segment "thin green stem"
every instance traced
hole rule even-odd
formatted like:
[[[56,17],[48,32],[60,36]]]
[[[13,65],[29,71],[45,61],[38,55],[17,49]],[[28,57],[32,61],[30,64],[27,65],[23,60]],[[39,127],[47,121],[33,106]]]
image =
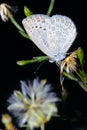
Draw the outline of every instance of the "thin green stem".
[[[13,15],[9,13],[9,18],[14,25],[18,30],[19,33],[24,37],[30,39],[28,35],[26,34],[24,30],[18,23],[15,19]]]
[[[85,75],[85,74],[81,76],[81,74],[77,72],[75,73],[79,76],[80,80],[78,82],[83,89],[87,92],[87,79],[86,81],[84,77]]]
[[[9,14],[9,17],[11,21],[16,27],[17,29],[23,32],[24,32],[23,28],[19,25],[13,16],[14,15]]]
[[[17,64],[21,66],[32,63],[38,62],[42,62],[48,60],[48,57],[46,56],[41,56],[37,57],[32,58],[34,59],[29,60],[25,60],[17,61]]]
[[[84,81],[84,80],[80,73],[79,74],[76,70],[76,73],[82,81],[83,83]]]
[[[55,0],[51,0],[47,13],[47,15],[50,15],[52,12],[54,6]]]

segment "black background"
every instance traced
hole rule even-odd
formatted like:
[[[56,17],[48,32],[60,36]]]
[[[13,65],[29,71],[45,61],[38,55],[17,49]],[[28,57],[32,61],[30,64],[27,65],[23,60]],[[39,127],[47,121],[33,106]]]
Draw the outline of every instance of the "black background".
[[[40,79],[45,78],[54,86],[54,89],[58,94],[60,96],[61,87],[59,81],[59,70],[55,63],[52,64],[47,61],[43,63],[43,64],[36,73],[34,73],[39,66],[41,64],[37,63],[36,63],[28,65],[21,67],[15,63],[19,60],[26,59],[30,59],[35,56],[44,55],[32,42],[27,39],[23,38],[18,32],[14,25],[9,21],[5,23],[0,19],[0,115],[8,111],[6,109],[7,105],[7,99],[13,91],[15,89],[20,89],[20,85],[19,81],[21,80],[25,80],[29,79],[29,80],[33,79],[39,75]],[[65,114],[69,116],[69,119],[67,120],[58,119],[54,119],[46,125],[46,129],[54,128],[56,129],[63,130],[61,129],[68,130],[86,130],[87,128],[87,93],[82,90],[78,84],[69,80],[66,79],[64,83],[70,93],[70,95],[64,107],[65,113]],[[87,32],[86,34],[87,28],[87,16],[86,12],[87,12],[86,2],[83,0],[84,1],[68,0],[62,0],[58,1],[56,0],[54,8],[52,12],[52,15],[56,14],[60,14],[68,16],[75,22],[77,29],[78,34],[76,39],[70,49],[70,51],[74,51],[76,49],[80,46],[83,48],[85,55],[85,69],[86,71],[87,61],[86,57],[87,55]],[[24,5],[26,5],[32,10],[34,14],[43,13],[41,14],[46,14],[50,1],[51,0],[1,0],[0,3],[6,2],[12,6],[18,6],[19,10],[18,11],[15,15],[15,17],[22,26],[21,22],[22,20],[25,16],[23,10]],[[59,110],[61,113],[61,106],[59,106]],[[1,123],[1,127],[3,128],[3,126]]]

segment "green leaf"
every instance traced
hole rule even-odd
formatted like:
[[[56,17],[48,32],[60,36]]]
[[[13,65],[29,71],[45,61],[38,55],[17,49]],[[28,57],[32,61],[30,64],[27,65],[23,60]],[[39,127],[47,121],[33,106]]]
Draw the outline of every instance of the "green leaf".
[[[77,55],[80,61],[80,64],[83,65],[84,53],[82,49],[82,48],[79,47],[77,51]]]
[[[24,6],[24,13],[26,17],[32,15],[33,14],[30,9],[26,6]]]

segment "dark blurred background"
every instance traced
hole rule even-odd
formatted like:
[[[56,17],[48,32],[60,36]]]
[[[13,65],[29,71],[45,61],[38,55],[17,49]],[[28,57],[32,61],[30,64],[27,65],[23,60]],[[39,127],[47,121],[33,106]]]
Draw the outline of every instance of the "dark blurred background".
[[[52,84],[54,88],[54,92],[55,90],[58,94],[60,98],[61,94],[61,88],[59,80],[60,74],[59,69],[54,62],[53,64],[52,64],[47,61],[42,64],[38,71],[36,71],[37,69],[40,65],[40,63],[36,63],[27,65],[22,67],[19,66],[15,63],[19,60],[26,59],[30,59],[33,57],[37,56],[44,55],[32,42],[27,39],[23,38],[18,32],[14,25],[9,21],[5,23],[0,19],[0,76],[0,116],[4,113],[8,112],[7,111],[6,106],[7,108],[7,100],[10,95],[11,95],[14,89],[20,89],[20,80],[27,80],[27,79],[31,80],[38,76],[41,79],[46,78],[48,82]],[[87,94],[83,89],[82,90],[78,84],[70,80],[66,79],[64,83],[64,84],[67,88],[70,94],[64,106],[64,108],[62,111],[62,106],[60,103],[59,108],[59,112],[62,113],[63,111],[65,118],[66,116],[69,118],[66,120],[54,118],[46,125],[46,129],[50,129],[69,130],[87,130]],[[86,30],[87,32],[87,16],[86,11],[87,13],[86,1],[66,0],[67,1],[61,0],[55,0],[55,3],[54,8],[52,12],[52,15],[59,14],[65,15],[70,17],[75,23],[77,28],[78,35],[71,48],[70,47],[70,51],[72,51],[76,50],[79,46],[83,48],[85,56],[85,69],[86,71],[87,63],[87,36]],[[32,11],[34,14],[43,13],[41,14],[46,14],[50,1],[51,0],[0,0],[0,3],[6,3],[12,6],[18,6],[18,10],[16,14],[14,14],[15,17],[21,26],[21,22],[22,20],[25,16],[23,11],[24,5],[28,6]],[[3,128],[3,126],[0,122],[0,128]]]

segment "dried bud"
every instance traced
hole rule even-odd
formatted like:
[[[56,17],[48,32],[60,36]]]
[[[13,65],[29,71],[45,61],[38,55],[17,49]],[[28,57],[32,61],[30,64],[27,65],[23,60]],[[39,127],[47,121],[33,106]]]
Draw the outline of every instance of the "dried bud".
[[[11,10],[11,6],[7,5],[9,4],[3,3],[1,4],[0,5],[0,12],[1,18],[4,22],[8,21],[8,16]]]

